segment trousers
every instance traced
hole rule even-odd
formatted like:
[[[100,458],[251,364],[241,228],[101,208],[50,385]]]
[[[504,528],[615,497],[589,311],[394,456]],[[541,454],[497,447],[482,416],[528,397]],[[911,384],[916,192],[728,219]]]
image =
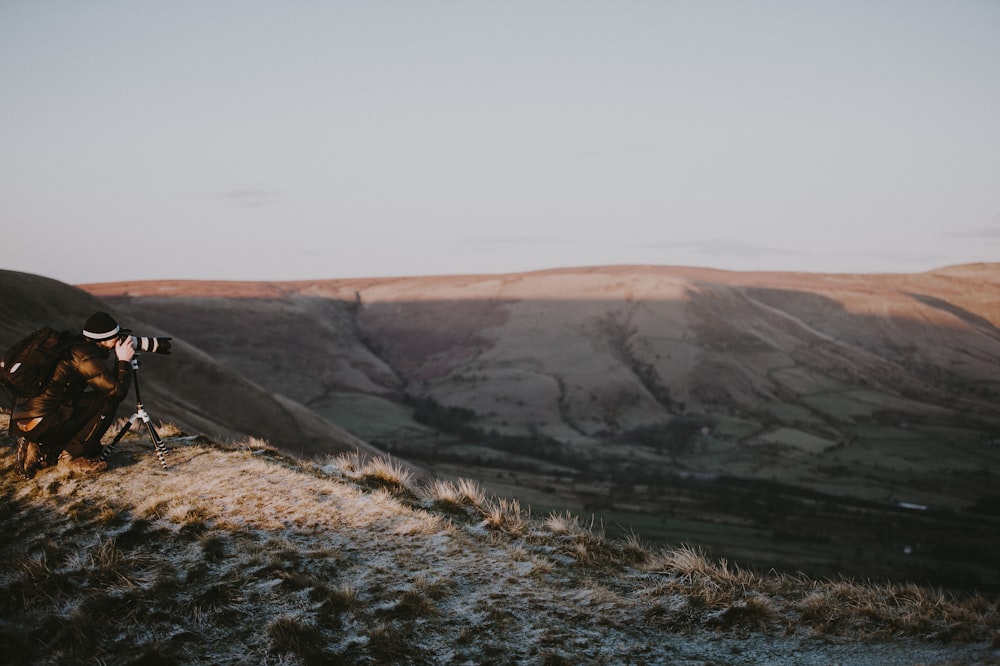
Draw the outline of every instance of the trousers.
[[[46,455],[58,455],[62,450],[75,457],[95,458],[101,451],[101,439],[110,427],[121,400],[109,397],[99,392],[84,392],[76,402],[61,405],[55,412],[38,419],[15,420],[13,423],[15,431],[38,444]],[[31,421],[36,421],[30,429],[26,429]]]

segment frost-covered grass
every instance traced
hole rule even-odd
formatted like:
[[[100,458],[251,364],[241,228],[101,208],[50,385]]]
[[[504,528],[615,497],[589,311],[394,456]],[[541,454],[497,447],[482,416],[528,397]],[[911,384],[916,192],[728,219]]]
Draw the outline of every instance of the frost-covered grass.
[[[318,464],[297,462],[256,438],[221,446],[167,428],[170,470],[162,470],[147,441],[137,434],[122,442],[105,474],[89,477],[53,468],[26,482],[12,474],[13,450],[5,438],[0,453],[0,639],[5,663],[419,664],[738,663],[869,663],[873,648],[864,641],[886,644],[883,663],[990,663],[1000,643],[997,600],[954,596],[913,585],[886,586],[753,572],[709,559],[695,549],[653,550],[633,538],[611,541],[591,521],[566,513],[535,517],[516,501],[489,496],[470,481],[418,483],[405,467],[392,460],[343,454]]]

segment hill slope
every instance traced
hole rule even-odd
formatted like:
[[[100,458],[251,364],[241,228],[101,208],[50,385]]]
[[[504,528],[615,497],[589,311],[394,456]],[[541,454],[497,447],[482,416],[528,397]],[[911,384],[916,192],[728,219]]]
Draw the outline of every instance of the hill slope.
[[[609,541],[568,514],[532,519],[514,503],[484,496],[472,483],[416,486],[404,470],[394,464],[345,456],[313,464],[296,463],[250,440],[223,447],[169,431],[169,470],[163,471],[143,440],[126,439],[105,474],[83,478],[60,469],[45,470],[26,483],[10,473],[10,446],[0,447],[0,562],[0,627],[6,664],[119,663],[567,664],[571,663],[868,664],[876,653],[880,664],[998,663],[998,604],[978,598],[960,600],[914,586],[885,587],[753,574],[702,558],[690,550],[652,551],[633,541]]]
[[[616,267],[554,271],[514,275],[273,283],[168,282],[86,285],[87,290],[189,340],[251,380],[286,395],[367,438],[403,447],[419,432],[420,424],[368,415],[408,396],[463,414],[465,430],[518,438],[542,437],[582,450],[630,438],[634,431],[685,416],[703,421],[719,438],[745,445],[822,453],[858,440],[873,440],[872,426],[886,428],[876,434],[892,437],[914,427],[963,426],[983,434],[1000,428],[995,402],[1000,393],[1000,313],[995,296],[1000,283],[1000,264],[953,268],[921,275],[873,275],[758,274],[659,267]]]
[[[1000,264],[953,268],[920,275],[759,274],[660,267],[615,267],[565,270],[513,275],[269,283],[168,282],[86,285],[85,289],[114,303],[128,304],[160,325],[169,325],[255,380],[276,387],[305,404],[322,406],[326,392],[348,390],[378,395],[407,390],[475,411],[477,427],[541,432],[561,440],[588,441],[685,412],[769,413],[779,421],[792,421],[781,411],[794,409],[801,427],[835,439],[850,422],[884,411],[914,411],[923,406],[984,417],[1000,383],[1000,312],[994,295],[1000,284]],[[850,406],[838,409],[808,396],[836,393]],[[864,387],[872,396],[850,395]]]
[[[107,310],[138,335],[149,336],[173,335],[174,352],[169,356],[142,354],[139,375],[140,386],[145,407],[152,419],[168,421],[190,430],[223,438],[250,435],[266,439],[276,446],[301,456],[324,455],[334,451],[360,450],[372,454],[381,453],[368,444],[293,401],[249,381],[190,344],[175,333],[167,333],[123,308],[106,303],[80,289],[43,277],[9,271],[0,271],[0,349],[5,349],[32,330],[45,325],[76,332],[91,313],[97,310]],[[135,411],[134,391],[120,409],[119,416]]]

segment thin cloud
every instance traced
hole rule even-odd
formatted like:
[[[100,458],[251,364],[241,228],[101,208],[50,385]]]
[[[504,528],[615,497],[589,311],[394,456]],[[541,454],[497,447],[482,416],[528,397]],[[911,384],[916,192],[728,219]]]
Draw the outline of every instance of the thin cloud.
[[[481,238],[467,238],[462,241],[466,246],[475,247],[488,247],[502,245],[533,245],[559,243],[566,243],[566,239],[559,239],[539,237],[522,236],[524,237],[503,237]]]
[[[781,255],[799,255],[803,253],[777,248],[760,246],[743,241],[730,239],[713,239],[707,240],[664,242],[651,244],[647,246],[656,249],[673,249],[690,250],[695,252],[717,256],[722,255],[734,257],[755,257]]]
[[[950,237],[985,240],[991,242],[996,242],[1000,241],[1000,224],[981,227],[959,231],[951,232],[944,235]]]
[[[876,260],[884,263],[915,266],[919,267],[938,266],[947,265],[956,261],[955,258],[945,253],[928,253],[914,254],[903,252],[885,252],[869,251],[858,253],[862,256]]]
[[[213,198],[241,208],[261,208],[275,205],[281,198],[281,193],[275,190],[260,188],[249,188],[245,189],[235,189],[222,192],[214,196]]]

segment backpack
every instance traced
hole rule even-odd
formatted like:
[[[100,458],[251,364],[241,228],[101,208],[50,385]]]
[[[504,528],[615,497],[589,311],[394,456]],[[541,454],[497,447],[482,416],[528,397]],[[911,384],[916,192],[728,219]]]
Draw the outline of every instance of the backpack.
[[[49,327],[44,327],[34,331],[13,345],[4,355],[0,363],[0,384],[13,399],[34,397],[40,394],[50,383],[58,363],[64,356],[73,336],[68,332],[55,330]]]

